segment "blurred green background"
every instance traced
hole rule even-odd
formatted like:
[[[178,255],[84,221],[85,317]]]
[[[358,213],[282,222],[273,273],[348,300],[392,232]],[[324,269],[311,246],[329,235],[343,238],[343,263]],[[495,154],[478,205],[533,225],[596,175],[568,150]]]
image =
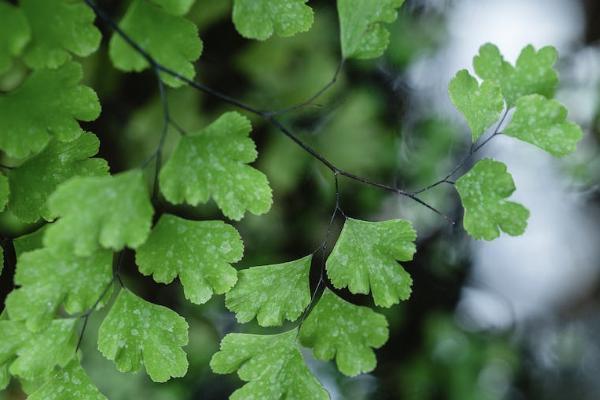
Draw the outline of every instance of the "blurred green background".
[[[502,141],[490,144],[490,154],[514,165],[518,195],[537,217],[526,236],[492,243],[471,243],[460,226],[452,227],[445,220],[416,203],[340,178],[341,207],[348,216],[371,220],[405,217],[418,228],[418,251],[414,261],[404,265],[414,278],[412,299],[397,307],[381,310],[390,322],[390,341],[377,352],[378,366],[373,373],[350,379],[338,373],[333,363],[318,362],[306,351],[305,358],[334,399],[483,400],[520,399],[600,399],[600,313],[599,256],[597,248],[600,160],[597,156],[600,82],[600,4],[595,0],[408,0],[391,29],[391,43],[384,57],[371,62],[347,62],[336,85],[314,104],[283,116],[284,123],[333,162],[348,171],[403,188],[418,189],[444,176],[468,150],[470,137],[461,118],[451,110],[445,90],[450,77],[460,68],[470,67],[470,59],[484,41],[495,41],[511,61],[525,43],[556,45],[560,51],[561,90],[557,97],[569,107],[572,116],[587,132],[578,152],[568,159],[549,161],[534,149],[520,150]],[[310,1],[317,14],[312,30],[288,39],[273,38],[261,43],[241,38],[231,24],[229,0],[198,0],[188,16],[199,25],[205,50],[197,65],[198,80],[264,110],[277,110],[303,101],[329,82],[340,60],[337,19],[334,1]],[[266,216],[249,216],[236,224],[245,242],[245,255],[238,268],[287,261],[310,253],[323,241],[335,200],[332,174],[290,141],[259,119],[253,119],[253,137],[259,148],[258,168],[267,174],[274,191],[274,206]],[[137,273],[132,254],[126,254],[124,272],[126,285],[150,301],[175,309],[190,322],[189,371],[185,378],[155,385],[143,374],[121,374],[95,350],[96,333],[105,311],[94,313],[83,342],[84,366],[92,379],[111,400],[225,399],[240,383],[238,377],[214,375],[207,364],[224,334],[233,331],[270,333],[276,331],[237,323],[219,295],[200,307],[186,302],[178,283],[163,287]],[[85,127],[101,137],[101,156],[108,160],[113,173],[139,166],[156,147],[162,124],[161,106],[153,73],[121,74],[110,65],[105,47],[84,62],[86,82],[98,92],[103,108],[101,118]],[[173,119],[188,132],[201,128],[231,107],[188,87],[167,92]],[[461,218],[458,197],[451,187],[442,186],[425,194],[423,198],[457,220]],[[213,203],[203,207],[174,207],[162,202],[158,208],[200,219],[222,219]],[[10,237],[37,228],[19,225],[9,214],[0,216],[1,231]],[[120,16],[128,3],[108,0],[99,3],[113,15]],[[12,270],[7,268],[0,284],[1,300],[11,288]],[[0,82],[0,89],[8,90],[23,72],[17,69]],[[0,395],[0,400],[24,399],[16,385]],[[345,294],[353,303],[371,305],[369,297]],[[179,136],[173,131],[167,138],[166,158]],[[101,25],[106,40],[111,32]],[[337,220],[333,240],[341,227]]]

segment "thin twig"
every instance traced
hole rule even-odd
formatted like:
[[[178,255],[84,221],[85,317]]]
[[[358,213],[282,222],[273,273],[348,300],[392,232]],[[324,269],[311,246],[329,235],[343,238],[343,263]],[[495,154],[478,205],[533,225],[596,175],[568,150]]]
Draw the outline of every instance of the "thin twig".
[[[317,151],[304,142],[277,119],[273,113],[260,110],[222,93],[219,92],[203,84],[190,79],[167,67],[159,63],[126,33],[121,29],[115,21],[96,5],[93,0],[84,0],[93,10],[98,16],[113,28],[118,35],[147,61],[152,68],[171,76],[188,85],[198,90],[211,95],[221,100],[248,112],[253,113],[280,130],[280,131],[313,157],[319,161],[333,172],[364,184],[386,190],[401,196],[407,197],[420,204],[446,219],[449,223],[454,224],[453,220],[431,205],[417,197],[417,195],[391,186],[375,182],[343,170],[335,165]]]

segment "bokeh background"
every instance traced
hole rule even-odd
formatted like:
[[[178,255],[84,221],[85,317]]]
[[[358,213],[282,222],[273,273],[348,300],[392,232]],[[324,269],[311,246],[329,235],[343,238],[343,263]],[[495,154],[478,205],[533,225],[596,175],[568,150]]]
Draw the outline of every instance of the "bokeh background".
[[[429,210],[408,200],[341,178],[341,207],[348,216],[371,220],[405,218],[413,222],[418,232],[418,252],[413,262],[403,264],[414,278],[413,297],[399,306],[382,310],[390,322],[390,341],[377,352],[379,363],[375,372],[350,379],[338,373],[333,363],[316,362],[307,351],[304,358],[335,399],[480,400],[522,399],[591,400],[600,399],[600,249],[599,243],[600,161],[598,154],[600,97],[600,3],[596,0],[407,0],[391,30],[391,43],[384,57],[371,62],[347,62],[337,84],[314,104],[283,117],[292,129],[341,168],[380,181],[415,190],[444,176],[468,150],[470,135],[463,120],[451,106],[446,85],[458,69],[468,68],[480,45],[489,41],[497,44],[508,60],[514,61],[523,45],[555,45],[560,52],[561,87],[556,97],[570,109],[570,117],[583,126],[585,137],[574,155],[557,161],[530,145],[498,136],[479,154],[505,161],[517,184],[514,198],[532,210],[526,234],[515,238],[504,236],[494,242],[476,242]],[[242,39],[231,25],[229,0],[197,0],[190,16],[199,26],[205,50],[197,65],[198,80],[265,110],[277,110],[303,101],[330,80],[340,60],[335,1],[309,1],[317,13],[312,31],[287,39],[273,38],[261,43]],[[238,268],[286,261],[312,252],[323,240],[335,201],[332,175],[278,132],[255,118],[253,136],[259,147],[258,167],[267,174],[274,190],[274,207],[265,217],[248,216],[237,225],[245,242],[245,256]],[[208,362],[223,335],[231,331],[275,333],[252,324],[238,325],[219,295],[201,307],[186,302],[178,283],[164,287],[138,274],[129,252],[123,269],[127,285],[148,300],[171,307],[190,322],[189,373],[185,378],[155,385],[143,374],[121,374],[95,350],[96,332],[105,312],[94,313],[83,342],[84,366],[94,381],[111,400],[225,399],[241,383],[236,376],[218,376],[209,371]],[[102,138],[101,156],[108,160],[113,173],[139,166],[157,144],[163,118],[153,73],[121,74],[112,67],[104,48],[84,62],[87,83],[98,92],[104,110],[99,120],[85,126]],[[230,106],[185,87],[168,93],[173,118],[188,132],[201,128]],[[440,186],[424,197],[453,218],[460,219],[459,198],[452,187]],[[201,219],[222,218],[213,204],[196,208],[174,208],[162,202],[161,209]],[[0,216],[0,227],[5,235],[13,236],[37,228],[19,225],[7,214]],[[13,271],[9,258],[0,285],[2,301],[10,289]],[[105,0],[99,3],[117,18],[124,11],[127,2]],[[0,400],[25,398],[16,385],[0,395]],[[355,303],[371,305],[369,296],[345,296]],[[1,82],[3,89],[18,79],[18,70]],[[178,137],[174,131],[168,136],[167,155]],[[333,240],[338,233],[342,220],[334,224]],[[112,32],[100,25],[106,37]]]

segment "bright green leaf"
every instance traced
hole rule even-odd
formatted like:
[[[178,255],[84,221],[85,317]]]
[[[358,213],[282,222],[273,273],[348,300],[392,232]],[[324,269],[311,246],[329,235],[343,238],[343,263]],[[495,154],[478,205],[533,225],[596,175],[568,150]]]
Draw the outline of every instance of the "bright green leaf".
[[[19,257],[16,269],[15,284],[21,287],[14,290],[7,296],[6,305],[11,320],[20,321],[26,321],[29,330],[38,330],[52,321],[59,306],[63,305],[66,312],[70,314],[81,313],[92,307],[105,290],[112,280],[112,253],[106,250],[102,250],[87,257],[79,257],[67,252],[59,252],[51,248],[44,248],[23,254]]]
[[[237,280],[237,270],[230,265],[240,260],[243,254],[243,242],[235,228],[220,221],[191,221],[173,215],[163,214],[147,240],[136,252],[136,262],[141,273],[145,275],[152,275],[155,281],[163,283],[169,283],[178,275],[184,289],[185,297],[195,304],[202,304],[209,300],[213,293],[222,294],[230,290],[235,284]]]
[[[408,261],[412,259],[416,250],[414,242],[416,238],[416,233],[409,222],[404,220],[393,220],[378,222],[368,222],[348,218],[333,250],[326,263],[327,273],[335,288],[348,287],[351,293],[368,294],[371,290],[376,306],[389,307],[410,296],[412,281],[411,277],[396,261]]]
[[[189,11],[193,4],[194,4],[195,0],[150,0],[154,3],[162,7],[166,11],[174,15],[185,15]]]
[[[377,58],[383,54],[389,43],[389,33],[382,23],[391,23],[395,21],[397,16],[397,9],[402,6],[405,0],[337,0],[337,5],[339,17],[342,54],[345,59],[350,58],[364,59]]]
[[[6,2],[0,2],[0,38],[3,38],[0,41],[0,75],[8,71],[12,64],[12,59],[19,56],[28,42],[31,34],[29,26],[22,10]]]
[[[388,340],[387,322],[384,316],[375,312],[369,308],[350,304],[326,288],[321,298],[305,320],[300,328],[300,340],[302,344],[313,349],[316,358],[327,361],[335,358],[339,370],[346,375],[354,376],[364,372],[370,372],[375,368],[377,360],[372,348],[379,348]]]
[[[311,8],[305,4],[309,0],[234,0],[233,9],[233,22],[238,32],[243,36],[251,39],[266,40],[274,33],[283,37],[288,37],[300,32],[308,31],[312,25],[313,21],[313,12]]]
[[[99,330],[98,343],[98,349],[107,358],[114,361],[118,370],[122,372],[137,371],[144,365],[148,375],[154,382],[164,382],[173,377],[181,377],[186,374],[188,365],[186,353],[180,348],[188,343],[188,325],[184,318],[168,308],[150,303],[135,295],[126,289],[122,289]]]
[[[53,372],[48,380],[37,390],[28,397],[28,400],[107,400],[91,381],[78,361],[72,361],[63,369]]]
[[[76,319],[59,319],[51,322],[46,329],[35,334],[30,332],[23,324],[13,321],[0,321],[0,354],[0,364],[14,360],[9,367],[10,373],[26,380],[33,380],[48,373],[55,366],[65,366],[74,357],[77,337],[75,327]]]
[[[508,135],[532,144],[558,157],[566,155],[575,151],[577,143],[582,137],[582,130],[576,123],[566,120],[568,110],[557,101],[548,99],[540,95],[522,96],[517,102],[516,110],[510,123],[504,131]]]
[[[70,53],[83,57],[90,55],[98,48],[101,38],[100,32],[94,25],[95,14],[84,2],[68,0],[20,0],[20,5],[28,20],[32,35],[32,40],[26,51],[24,59],[27,65],[33,68],[56,68],[71,59]]]
[[[455,185],[465,210],[464,215],[464,228],[475,239],[493,240],[499,236],[501,230],[513,236],[521,235],[526,228],[529,211],[520,204],[505,200],[516,190],[512,177],[507,171],[506,164],[490,159],[484,159],[479,161],[469,172],[457,180]]]
[[[59,184],[74,176],[93,176],[106,175],[108,171],[108,166],[105,160],[97,158],[89,159],[99,151],[99,139],[91,133],[85,133],[77,139],[71,142],[61,142],[54,140],[39,154],[29,159],[23,164],[17,168],[10,170],[8,174],[11,184],[9,210],[24,222],[35,222],[41,217],[47,220],[51,219],[46,203],[47,199],[54,191]]]
[[[197,27],[190,21],[182,17],[171,15],[161,7],[144,0],[134,0],[120,23],[120,27],[137,43],[160,64],[191,80],[195,75],[193,62],[200,57],[202,50],[202,42],[198,36]],[[118,35],[114,34],[111,39],[109,46],[109,54],[114,66],[124,71],[141,71],[149,67],[148,61]],[[183,84],[180,80],[165,73],[161,73],[162,80],[170,86],[177,87]]]
[[[194,134],[182,137],[171,157],[160,172],[160,188],[167,200],[174,204],[188,203],[194,205],[207,202],[209,197],[213,198],[225,216],[239,221],[247,210],[257,215],[265,213],[269,210],[272,202],[271,190],[266,175],[246,164],[256,160],[257,154],[254,143],[248,136],[251,130],[250,120],[235,112],[228,112],[204,129]]]
[[[45,147],[52,136],[61,141],[72,141],[81,135],[83,132],[76,120],[91,121],[98,117],[100,110],[100,105],[94,91],[86,86],[79,85],[82,75],[81,65],[74,63],[68,63],[60,68],[51,70],[46,69],[34,71],[21,86],[5,95],[0,95],[0,149],[15,158],[24,158],[32,153],[37,154]]]
[[[450,97],[454,105],[463,115],[467,121],[472,133],[472,139],[474,143],[492,124],[498,120],[504,107],[503,97],[500,88],[496,84],[486,81],[479,85],[476,79],[470,75],[467,70],[460,70],[449,84],[449,91]]]
[[[502,88],[503,94],[509,107],[514,106],[520,97],[532,94],[538,94],[549,98],[553,98],[558,82],[558,75],[553,67],[558,57],[556,49],[551,46],[542,47],[538,52],[530,45],[526,46],[521,52],[514,67],[504,59],[498,48],[494,44],[487,43],[481,47],[478,55],[474,58],[473,62],[476,73],[485,81],[493,82]]]
[[[233,393],[230,400],[246,400],[250,399],[273,400],[308,400],[330,399],[327,393],[306,366],[298,347],[297,340],[297,330],[295,329],[284,333],[275,335],[259,335],[234,333],[226,335],[221,344],[220,351],[215,354],[211,360],[210,365],[214,372],[220,374],[229,374],[238,370],[239,378],[248,383]]]
[[[226,305],[228,309],[236,313],[237,320],[241,323],[249,322],[256,316],[259,326],[281,326],[284,318],[290,321],[296,320],[308,305],[310,301],[309,274],[312,255],[286,263],[255,267],[239,271],[239,281],[233,289],[226,294]]]
[[[74,253],[81,256],[90,255],[101,247],[110,248],[116,251],[121,250],[125,245],[135,249],[146,240],[151,228],[153,211],[142,170],[133,170],[111,176],[97,177],[75,177],[60,185],[48,200],[48,207],[52,216],[61,217],[48,228],[44,238],[44,244],[49,247],[56,247],[74,251]]]

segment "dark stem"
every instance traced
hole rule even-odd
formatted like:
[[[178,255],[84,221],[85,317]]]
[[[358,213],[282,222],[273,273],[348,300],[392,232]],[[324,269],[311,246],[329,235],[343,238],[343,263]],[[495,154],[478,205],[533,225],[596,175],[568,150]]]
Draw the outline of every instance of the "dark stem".
[[[421,199],[414,193],[407,192],[391,186],[375,182],[351,173],[339,168],[317,151],[304,142],[276,118],[273,112],[262,111],[246,104],[225,94],[219,92],[203,84],[185,77],[173,70],[159,63],[127,34],[120,28],[116,22],[95,4],[93,0],[84,0],[101,19],[103,20],[127,43],[147,61],[152,68],[171,76],[188,85],[198,90],[211,95],[223,101],[260,117],[278,129],[306,152],[319,161],[333,172],[364,184],[384,189],[401,196],[409,198],[424,206],[439,215],[445,218],[449,223],[455,224],[452,220],[434,207]],[[318,95],[323,94],[324,90],[316,94]],[[335,79],[340,71],[336,71]],[[343,63],[340,63],[339,70]],[[309,101],[315,100],[312,97]],[[307,102],[298,105],[301,106]]]

